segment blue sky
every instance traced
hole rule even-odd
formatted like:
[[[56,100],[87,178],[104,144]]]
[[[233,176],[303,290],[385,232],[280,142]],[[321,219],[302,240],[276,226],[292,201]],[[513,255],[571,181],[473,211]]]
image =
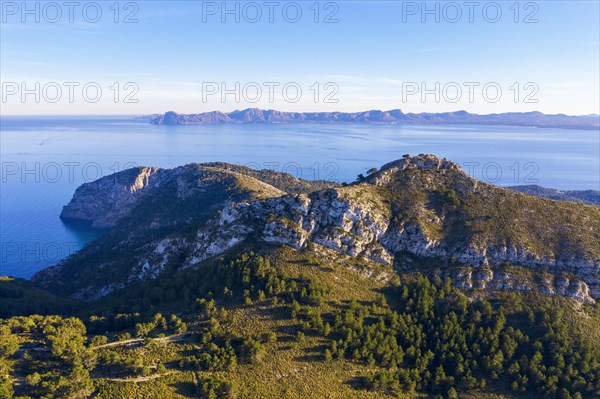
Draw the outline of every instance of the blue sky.
[[[20,2],[2,2],[1,47],[2,114],[142,114],[175,110],[179,112],[228,111],[252,106],[294,111],[350,111],[400,108],[407,112],[438,112],[462,109],[479,113],[538,110],[548,113],[587,114],[599,112],[600,7],[598,1],[540,1],[536,2],[480,1],[471,10],[462,2],[430,2],[425,6],[434,13],[424,14],[423,2],[379,1],[352,1],[322,2],[306,1],[240,2],[228,2],[226,8],[240,11],[224,15],[223,3],[194,1],[168,2],[151,1],[121,2],[116,24],[114,1],[99,2],[102,15],[97,17],[92,2],[79,1],[69,21],[69,9],[60,5],[61,18],[47,2],[29,2],[30,15],[25,13]],[[81,87],[92,82],[103,91],[96,103],[86,100]],[[39,103],[33,94],[21,97],[23,87],[40,93]],[[73,101],[69,101],[67,82],[74,82]],[[239,94],[221,97],[223,87]],[[122,23],[131,12],[135,23]],[[128,93],[136,103],[123,102]],[[273,11],[273,21],[269,21],[270,6]],[[296,9],[302,10],[302,17],[296,17]],[[60,85],[61,95],[53,90]]]

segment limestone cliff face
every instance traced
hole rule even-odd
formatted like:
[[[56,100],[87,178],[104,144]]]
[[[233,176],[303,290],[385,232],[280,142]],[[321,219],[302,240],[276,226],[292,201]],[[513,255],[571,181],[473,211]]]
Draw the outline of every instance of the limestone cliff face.
[[[70,203],[63,207],[60,217],[66,220],[74,220],[88,222],[95,228],[111,228],[120,220],[129,214],[133,207],[137,205],[141,199],[158,187],[164,174],[159,168],[145,167],[131,169],[96,181],[84,184],[77,189]]]
[[[94,288],[86,287],[74,296],[92,299],[136,280],[144,280],[158,276],[173,259],[178,259],[176,267],[187,268],[241,246],[260,247],[265,243],[285,245],[302,250],[313,244],[352,257],[361,257],[403,270],[407,256],[433,260],[443,266],[458,287],[468,290],[538,290],[547,294],[565,295],[582,302],[592,302],[600,297],[600,208],[540,199],[498,188],[467,177],[456,163],[423,154],[389,163],[359,184],[317,191],[310,194],[287,194],[263,183],[251,185],[267,193],[240,201],[224,201],[215,214],[197,227],[192,235],[171,234],[149,241],[131,262],[133,266],[122,280]],[[141,168],[129,173],[122,183],[96,182],[80,187],[63,214],[92,222],[95,226],[109,226],[126,217],[140,199],[159,191],[171,171]],[[538,274],[525,276],[505,265],[515,265]],[[179,178],[178,191],[186,192],[186,179]]]
[[[443,241],[430,238],[416,225],[395,226],[387,215],[370,207],[363,208],[340,197],[338,191],[332,190],[313,196],[283,197],[264,202],[249,204],[240,204],[228,207],[215,219],[199,230],[184,266],[188,267],[200,261],[220,255],[248,238],[250,234],[257,235],[263,242],[287,245],[297,249],[307,248],[308,243],[318,244],[351,257],[361,256],[379,263],[398,266],[397,259],[406,254],[471,266],[469,273],[449,272],[448,276],[454,280],[460,289],[502,289],[528,291],[536,289],[547,294],[556,294],[568,296],[583,302],[592,302],[600,297],[598,259],[573,258],[571,262],[535,255],[531,250],[517,244],[508,247],[503,245],[490,243],[488,247],[480,248],[472,246],[449,248]],[[551,279],[520,278],[519,273],[505,272],[499,265],[512,264],[550,273]]]

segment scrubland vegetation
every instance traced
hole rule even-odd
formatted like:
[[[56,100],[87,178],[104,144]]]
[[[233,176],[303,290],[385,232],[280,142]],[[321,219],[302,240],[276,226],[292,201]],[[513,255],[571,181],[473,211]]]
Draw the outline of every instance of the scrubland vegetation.
[[[57,315],[14,316],[0,321],[0,398],[163,398],[332,397],[409,397],[487,397],[594,398],[600,396],[600,358],[597,305],[588,305],[578,309],[584,316],[573,317],[574,302],[565,298],[544,299],[532,293],[506,293],[493,298],[472,300],[453,287],[449,279],[420,274],[378,280],[364,277],[357,260],[338,261],[283,249],[269,257],[250,253],[187,271],[176,277],[165,276],[74,311],[69,306]]]

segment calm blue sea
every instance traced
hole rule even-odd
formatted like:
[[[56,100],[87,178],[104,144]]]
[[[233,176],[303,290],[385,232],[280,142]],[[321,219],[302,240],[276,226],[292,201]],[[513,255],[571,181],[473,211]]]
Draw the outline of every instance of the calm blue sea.
[[[37,271],[55,263],[97,237],[98,233],[80,227],[64,225],[59,218],[60,211],[80,184],[137,165],[172,167],[192,162],[223,161],[284,171],[306,179],[332,179],[340,181],[353,181],[359,173],[399,158],[404,154],[432,153],[458,162],[476,178],[502,185],[535,184],[562,189],[600,189],[600,137],[598,131],[587,131],[476,126],[410,126],[301,124],[293,125],[152,126],[146,120],[120,116],[111,117],[2,117],[0,134],[2,173],[0,188],[0,275],[10,275],[27,278]]]

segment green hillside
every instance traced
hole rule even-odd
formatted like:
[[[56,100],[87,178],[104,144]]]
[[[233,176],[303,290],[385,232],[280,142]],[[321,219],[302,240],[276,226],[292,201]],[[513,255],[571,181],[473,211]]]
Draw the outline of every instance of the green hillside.
[[[529,397],[551,398],[574,397],[596,397],[600,392],[600,352],[597,344],[600,318],[597,305],[580,305],[569,299],[530,293],[504,293],[488,300],[471,300],[434,273],[396,276],[389,268],[326,251],[317,256],[310,251],[300,252],[283,247],[271,249],[268,256],[247,254],[207,264],[118,292],[70,315],[17,317],[2,320],[2,366],[10,376],[4,380],[4,393],[14,391],[15,397],[184,398],[316,398],[451,397],[506,398]]]

